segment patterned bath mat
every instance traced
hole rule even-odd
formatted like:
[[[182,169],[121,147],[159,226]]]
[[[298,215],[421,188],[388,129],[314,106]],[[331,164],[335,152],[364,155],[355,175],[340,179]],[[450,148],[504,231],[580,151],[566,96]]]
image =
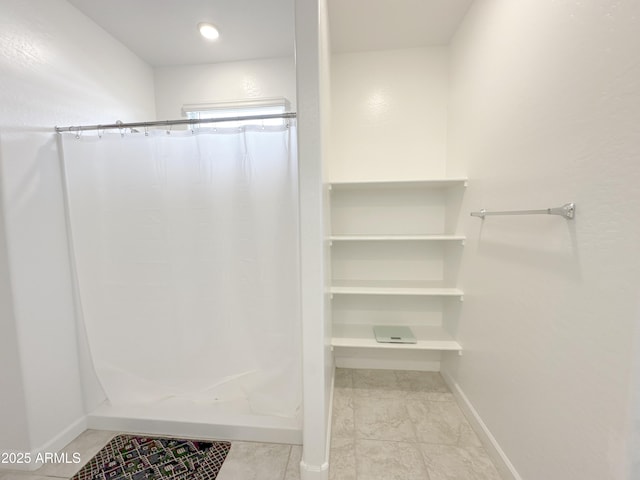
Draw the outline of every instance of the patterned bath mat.
[[[71,480],[148,480],[152,479],[191,480],[214,480],[218,473],[231,447],[230,442],[210,442],[154,437],[123,435],[118,435],[84,466]]]

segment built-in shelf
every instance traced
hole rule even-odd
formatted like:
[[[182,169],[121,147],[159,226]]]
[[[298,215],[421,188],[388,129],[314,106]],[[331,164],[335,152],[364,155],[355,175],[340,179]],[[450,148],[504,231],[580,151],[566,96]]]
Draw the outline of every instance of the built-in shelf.
[[[328,238],[332,241],[464,241],[466,237],[461,235],[431,234],[409,234],[405,235],[401,234],[362,234],[360,235],[333,235]]]
[[[414,344],[378,343],[374,336],[372,325],[356,325],[334,324],[331,345],[334,347],[357,348],[392,349],[403,350],[427,350],[450,351],[458,351],[462,350],[460,344],[448,333],[442,327],[434,326],[423,326],[411,325],[409,326],[416,337],[418,341]]]
[[[334,281],[330,289],[331,294],[379,295],[401,295],[424,296],[446,296],[463,297],[463,291],[457,288],[439,287],[430,286],[420,282],[380,281]]]
[[[466,186],[467,182],[467,178],[443,178],[439,179],[410,180],[406,181],[402,180],[396,181],[364,181],[334,182],[330,183],[330,188],[349,189],[372,188],[401,188],[424,187],[434,188],[441,187]]]
[[[467,182],[467,178],[438,178],[391,181],[352,181],[331,183],[331,234],[324,239],[331,247],[333,280],[329,289],[335,315],[331,343],[336,353],[336,364],[358,368],[419,368],[439,369],[441,357],[448,351],[461,352],[461,346],[445,328],[450,324],[448,317],[456,312],[453,303],[464,300],[464,292],[456,287],[456,274],[462,253],[456,242],[464,245],[466,237],[457,233],[458,218]],[[417,339],[415,344],[393,343],[377,343],[372,328],[381,321],[387,321],[394,325],[407,324]]]

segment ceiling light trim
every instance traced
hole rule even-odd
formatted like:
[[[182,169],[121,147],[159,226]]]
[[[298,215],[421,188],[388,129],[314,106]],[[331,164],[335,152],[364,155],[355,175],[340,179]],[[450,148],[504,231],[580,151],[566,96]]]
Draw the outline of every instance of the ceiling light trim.
[[[208,22],[199,22],[198,25],[198,30],[201,36],[206,39],[210,41],[214,41],[218,39],[220,35],[219,29],[214,25]]]

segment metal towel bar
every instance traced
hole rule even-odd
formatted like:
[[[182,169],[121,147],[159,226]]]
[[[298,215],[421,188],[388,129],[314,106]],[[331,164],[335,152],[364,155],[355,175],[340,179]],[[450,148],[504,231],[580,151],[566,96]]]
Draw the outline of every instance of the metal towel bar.
[[[573,219],[575,215],[575,203],[568,203],[560,207],[537,210],[527,210],[505,211],[488,211],[483,209],[478,212],[471,212],[470,215],[482,218],[483,219],[489,215],[524,215],[541,214],[558,215],[563,217],[566,219]]]

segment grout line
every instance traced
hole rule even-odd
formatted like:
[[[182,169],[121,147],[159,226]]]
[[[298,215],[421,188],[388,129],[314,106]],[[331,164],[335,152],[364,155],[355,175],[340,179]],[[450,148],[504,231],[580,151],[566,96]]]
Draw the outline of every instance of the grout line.
[[[285,480],[286,478],[290,462],[291,462],[292,448],[291,444],[290,446],[289,444],[289,452],[287,456],[287,461],[285,465],[285,466],[281,480]]]
[[[355,479],[358,480],[358,464],[357,447],[356,442],[357,444],[358,440],[355,435],[355,431],[354,430],[353,447],[353,453],[354,463],[353,467],[354,469]]]
[[[345,369],[349,371],[350,383],[350,390],[351,407],[353,422],[353,429],[351,437],[352,442],[351,443],[352,447],[353,459],[353,471],[355,476],[355,480],[358,480],[358,464],[356,450],[356,444],[357,440],[356,435],[357,430],[356,427],[356,401],[355,386],[354,369]],[[331,473],[331,466],[329,469],[329,476]],[[333,435],[332,438],[333,441]]]
[[[414,435],[414,439],[413,444],[419,444],[420,440],[417,429],[416,425],[412,419],[407,405],[407,400],[405,396],[401,400],[411,427],[412,431]],[[394,376],[396,376],[396,380],[399,380],[396,369],[394,372]],[[419,454],[422,456],[422,453]],[[426,402],[428,403],[428,399]],[[424,464],[424,458],[423,461]],[[426,464],[425,467],[426,469]]]
[[[355,376],[353,370],[351,372],[352,398],[353,424],[352,444],[353,454],[353,469],[356,480],[358,480],[358,463],[357,446],[358,438],[357,440],[356,411],[356,404],[355,381]]]
[[[403,406],[404,406],[415,437],[414,448],[416,449],[419,456],[424,466],[424,470],[426,474],[426,480],[430,480],[430,476],[428,467],[424,457],[424,455],[420,446],[420,438],[419,438],[416,424],[414,423],[408,410],[406,397],[402,400]],[[397,371],[394,370],[394,376],[396,376],[396,380],[399,380],[398,376]]]

